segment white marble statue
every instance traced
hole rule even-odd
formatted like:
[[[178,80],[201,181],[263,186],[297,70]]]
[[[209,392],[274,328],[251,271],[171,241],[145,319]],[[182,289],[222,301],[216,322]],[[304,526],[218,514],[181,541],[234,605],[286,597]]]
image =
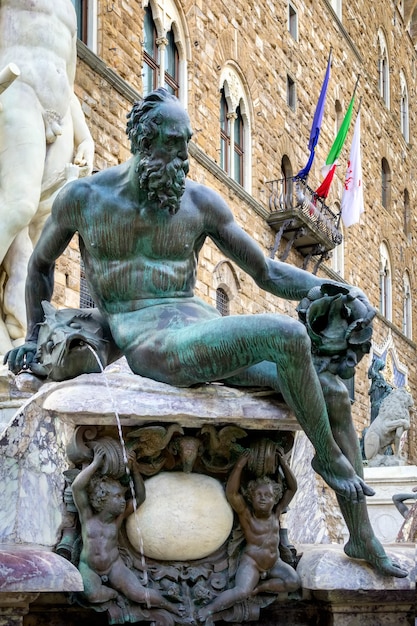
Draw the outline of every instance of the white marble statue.
[[[405,460],[402,456],[400,443],[403,435],[410,427],[410,411],[414,404],[411,394],[404,388],[400,388],[392,391],[389,395],[385,397],[380,406],[379,413],[365,433],[364,444],[365,456],[368,461],[368,465],[373,467],[390,465],[391,466],[404,464]],[[393,446],[394,450],[394,454],[386,456],[385,452],[389,446]]]
[[[94,144],[79,101],[73,92],[76,63],[76,14],[71,0],[0,0],[0,264],[0,354],[4,354],[14,346],[22,343],[26,332],[26,317],[24,292],[28,259],[50,211],[52,201],[57,192],[68,179],[91,173],[94,153]]]

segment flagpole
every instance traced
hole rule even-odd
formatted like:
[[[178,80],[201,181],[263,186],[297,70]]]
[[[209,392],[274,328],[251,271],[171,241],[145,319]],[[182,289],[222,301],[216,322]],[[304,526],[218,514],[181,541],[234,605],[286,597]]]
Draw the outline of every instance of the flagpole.
[[[301,170],[298,173],[294,178],[301,180],[306,183],[315,155],[315,149],[319,138],[324,110],[325,103],[328,85],[330,77],[330,73],[332,58],[333,47],[331,45],[330,49],[324,78],[314,116],[310,133],[308,148],[311,151],[306,166]]]
[[[351,97],[355,96],[356,92],[359,82],[361,75],[359,74],[356,81],[353,93],[353,96]]]

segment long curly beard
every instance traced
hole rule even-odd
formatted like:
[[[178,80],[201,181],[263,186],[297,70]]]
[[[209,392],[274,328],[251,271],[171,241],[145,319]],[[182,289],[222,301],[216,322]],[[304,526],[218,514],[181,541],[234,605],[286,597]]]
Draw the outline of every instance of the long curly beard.
[[[136,170],[138,174],[140,187],[146,191],[148,195],[148,199],[162,209],[168,209],[169,213],[174,214],[178,212],[180,206],[180,202],[185,189],[185,181],[189,168],[188,160],[185,161],[179,158],[174,159],[168,163],[159,159],[155,159],[150,155],[145,155],[139,162]]]

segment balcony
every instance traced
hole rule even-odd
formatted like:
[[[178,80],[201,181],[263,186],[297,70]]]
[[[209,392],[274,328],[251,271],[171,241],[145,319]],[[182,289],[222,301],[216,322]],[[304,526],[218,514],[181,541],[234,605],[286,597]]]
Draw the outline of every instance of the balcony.
[[[279,254],[280,261],[285,261],[291,249],[295,248],[304,258],[304,268],[312,257],[318,258],[314,270],[317,271],[319,265],[324,259],[329,258],[329,252],[342,242],[343,237],[340,229],[340,213],[333,212],[317,194],[302,180],[291,177],[289,178],[270,181],[266,183],[269,189],[269,208],[270,214],[266,221],[276,232],[275,244],[271,255],[272,259],[278,251],[282,238],[286,241],[285,249]]]

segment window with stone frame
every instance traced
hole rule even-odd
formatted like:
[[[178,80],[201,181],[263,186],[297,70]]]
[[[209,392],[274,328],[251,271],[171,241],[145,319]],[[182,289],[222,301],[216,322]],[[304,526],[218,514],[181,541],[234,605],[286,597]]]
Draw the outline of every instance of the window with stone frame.
[[[159,83],[160,66],[159,59],[159,49],[156,42],[157,38],[157,31],[153,20],[151,8],[149,6],[145,8],[144,23],[143,54],[143,97],[158,87]]]
[[[165,66],[165,88],[172,94],[178,97],[179,89],[179,58],[178,51],[176,46],[173,32],[169,31],[167,34],[167,44],[165,50],[166,63]]]
[[[293,3],[289,1],[288,6],[288,30],[294,40],[298,41],[298,15],[297,10]]]
[[[289,108],[293,111],[295,111],[296,107],[296,93],[295,82],[290,75],[287,74],[287,104]]]
[[[234,147],[233,151],[234,159],[234,179],[243,186],[244,174],[244,126],[243,119],[239,105],[236,110],[236,117],[234,123]]]
[[[231,114],[229,110],[224,88],[222,88],[220,98],[220,163],[222,168],[226,172],[237,182],[243,186],[244,182],[244,136],[245,132],[243,119],[239,105]]]
[[[220,130],[220,141],[219,160],[221,168],[233,179],[251,193],[251,126],[250,101],[247,96],[243,81],[240,77],[236,67],[226,66],[221,73],[219,112]]]
[[[400,88],[401,92],[400,97],[400,124],[401,132],[406,142],[409,143],[410,138],[409,135],[409,101],[407,84],[403,71],[400,74]]]
[[[75,9],[77,17],[77,37],[91,49],[95,52],[97,52],[97,0],[72,0],[72,3]]]
[[[96,306],[94,301],[89,291],[86,279],[85,272],[85,267],[83,262],[81,258],[80,265],[80,308],[93,308]]]
[[[379,77],[379,92],[384,101],[387,108],[390,108],[390,68],[388,50],[385,37],[381,29],[378,31],[379,47],[378,69]]]
[[[411,234],[411,216],[410,197],[408,189],[404,189],[403,196],[403,226],[404,234],[409,238]]]
[[[187,108],[188,91],[187,86],[187,60],[190,55],[186,21],[180,10],[172,0],[160,0],[144,7],[143,38],[143,69],[142,73],[143,83],[143,95],[145,96],[158,87],[164,87],[171,93],[180,99],[185,108]]]
[[[220,165],[223,170],[229,174],[230,172],[230,120],[228,114],[228,107],[225,94],[223,89],[221,89],[220,96]]]
[[[380,312],[387,320],[392,321],[392,268],[387,244],[383,243],[380,246],[380,257],[379,280],[379,290],[380,294],[379,307]]]
[[[216,289],[216,307],[222,316],[230,316],[230,299],[227,293],[223,288],[220,287]]]
[[[403,277],[403,319],[402,332],[407,338],[412,339],[412,294],[410,282],[409,274],[406,270]]]
[[[381,200],[382,206],[386,209],[390,209],[391,199],[391,171],[390,167],[386,158],[384,157],[381,162]]]
[[[235,268],[229,259],[223,259],[215,266],[213,273],[213,283],[215,306],[222,316],[227,316],[231,314],[232,303],[234,302],[235,306],[239,306],[239,299],[238,295],[241,289],[241,286]]]

